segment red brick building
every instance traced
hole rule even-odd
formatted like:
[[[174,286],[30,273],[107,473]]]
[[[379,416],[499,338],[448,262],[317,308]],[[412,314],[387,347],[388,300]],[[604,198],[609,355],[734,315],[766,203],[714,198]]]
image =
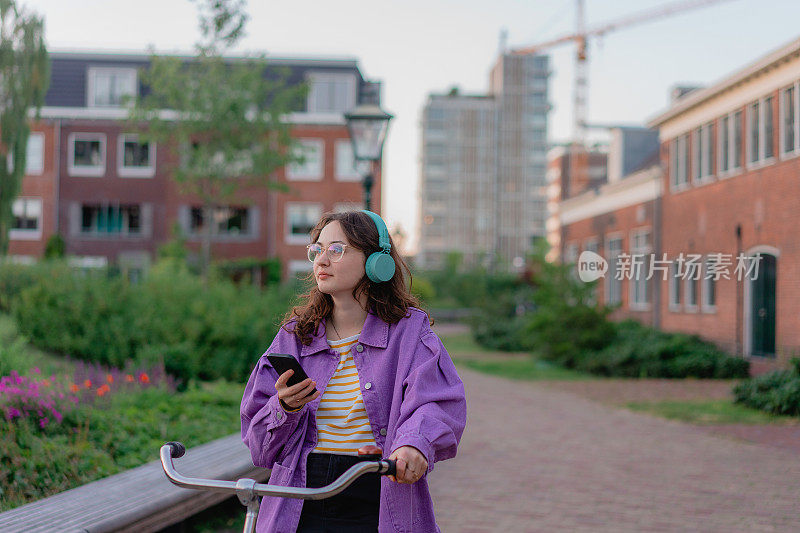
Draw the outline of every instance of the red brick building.
[[[135,274],[149,268],[160,246],[169,241],[177,224],[191,250],[198,250],[204,222],[198,200],[181,192],[169,175],[169,150],[149,143],[142,143],[122,125],[128,111],[121,107],[122,96],[147,90],[139,82],[139,72],[149,64],[146,55],[52,53],[52,81],[39,122],[35,123],[28,149],[28,165],[20,196],[14,205],[15,227],[11,232],[10,254],[18,261],[32,261],[42,256],[48,238],[59,233],[73,262],[86,266],[116,265]],[[212,252],[214,259],[279,258],[286,276],[309,269],[305,254],[308,230],[323,212],[362,206],[363,191],[360,175],[355,169],[343,113],[360,103],[379,102],[379,83],[364,80],[354,60],[272,59],[268,63],[289,73],[289,83],[309,82],[310,91],[305,107],[292,114],[293,134],[303,147],[306,163],[279,170],[273,178],[289,187],[289,192],[278,192],[262,187],[239,191],[238,197],[217,208],[214,214]],[[374,171],[373,210],[379,211],[381,192],[380,166]]]
[[[797,198],[800,193],[800,123],[798,99],[800,76],[800,38],[750,64],[708,88],[693,91],[674,102],[670,108],[650,121],[650,126],[659,128],[664,179],[662,241],[661,250],[671,259],[682,253],[700,254],[705,272],[731,257],[730,278],[707,278],[691,283],[675,278],[661,284],[666,296],[659,307],[664,329],[698,333],[734,353],[756,357],[757,363],[774,361],[781,365],[800,351],[800,238],[796,230],[800,221]],[[735,277],[736,257],[761,254],[758,275]]]
[[[609,261],[609,272],[598,283],[599,296],[604,302],[621,304],[616,315],[632,317],[665,330],[699,334],[727,351],[751,358],[755,371],[785,364],[800,353],[800,237],[796,231],[800,218],[797,201],[800,187],[800,38],[750,64],[710,87],[675,94],[671,107],[648,122],[648,127],[659,130],[659,163],[616,179],[610,175],[609,183],[560,202],[561,252],[570,263],[584,250],[594,250]],[[621,256],[645,256],[639,277],[614,276]]]

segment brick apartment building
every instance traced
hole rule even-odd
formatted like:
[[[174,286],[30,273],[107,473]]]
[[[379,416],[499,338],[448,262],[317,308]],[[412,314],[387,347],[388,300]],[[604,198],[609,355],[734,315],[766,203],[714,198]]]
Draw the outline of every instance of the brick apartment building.
[[[746,66],[709,87],[676,95],[669,108],[647,123],[660,133],[660,166],[646,168],[600,188],[591,198],[583,194],[560,203],[564,254],[571,259],[597,241],[599,253],[609,261],[610,271],[597,287],[606,302],[620,302],[619,316],[629,316],[667,330],[698,334],[730,352],[751,358],[756,370],[783,365],[800,351],[800,238],[795,231],[800,221],[797,198],[800,193],[800,38]],[[613,280],[614,259],[623,253],[655,254],[653,278]],[[685,260],[693,255],[697,274],[687,276]],[[751,258],[759,256],[757,271]]]
[[[89,266],[115,265],[134,274],[149,268],[159,247],[170,240],[177,223],[191,250],[198,250],[203,223],[198,200],[180,192],[168,173],[170,152],[162,147],[142,143],[123,125],[128,111],[120,106],[122,96],[146,90],[139,80],[139,71],[148,66],[149,57],[142,55],[87,53],[51,53],[52,80],[39,121],[33,124],[28,149],[28,162],[20,196],[14,205],[15,223],[8,252],[18,261],[31,262],[42,256],[48,239],[58,233],[65,240],[67,253],[77,265]],[[362,206],[363,190],[359,173],[355,170],[350,142],[343,115],[360,103],[379,103],[380,84],[363,79],[355,60],[299,59],[269,58],[270,67],[289,71],[289,83],[309,82],[309,91],[305,108],[291,114],[292,135],[303,146],[306,162],[279,170],[273,179],[289,186],[289,192],[277,192],[258,187],[243,191],[227,205],[218,206],[214,218],[212,252],[214,259],[280,258],[284,277],[310,268],[305,256],[308,230],[323,212]],[[373,210],[380,211],[381,171],[374,168]]]

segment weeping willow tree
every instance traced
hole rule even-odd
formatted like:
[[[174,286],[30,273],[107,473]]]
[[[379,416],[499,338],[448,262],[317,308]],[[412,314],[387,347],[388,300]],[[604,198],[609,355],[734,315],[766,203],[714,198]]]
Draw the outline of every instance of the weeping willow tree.
[[[50,76],[48,56],[44,40],[44,24],[43,19],[19,6],[12,0],[0,0],[0,256],[7,253],[9,241],[9,231],[12,227],[13,217],[12,209],[13,203],[19,193],[26,166],[26,152],[30,129],[28,112],[31,108],[35,109],[37,119],[49,84]]]
[[[286,115],[301,108],[307,91],[304,85],[289,85],[277,70],[271,70],[272,76],[267,76],[267,61],[262,57],[229,59],[225,57],[241,40],[247,20],[243,0],[198,0],[201,39],[196,47],[196,55],[189,60],[153,55],[149,69],[141,76],[150,91],[136,99],[128,118],[131,126],[139,130],[143,140],[156,142],[172,152],[175,163],[169,170],[182,191],[198,198],[202,205],[202,220],[200,265],[205,278],[210,261],[215,212],[229,201],[243,202],[242,191],[253,186],[277,188],[273,172],[289,163],[303,159],[296,152]]]

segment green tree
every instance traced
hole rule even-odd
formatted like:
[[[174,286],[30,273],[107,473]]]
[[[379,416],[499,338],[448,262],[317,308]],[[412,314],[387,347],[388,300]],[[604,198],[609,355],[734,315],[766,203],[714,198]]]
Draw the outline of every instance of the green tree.
[[[50,76],[49,63],[44,38],[44,19],[17,6],[14,0],[0,0],[0,256],[7,253],[9,241],[8,235],[13,223],[12,205],[19,193],[26,166],[26,152],[30,129],[28,113],[31,108],[35,109],[37,118],[49,85]]]
[[[202,205],[203,222],[201,268],[204,277],[208,276],[215,209],[233,200],[244,203],[242,188],[260,186],[278,188],[273,172],[291,162],[299,160],[286,118],[287,114],[300,108],[307,92],[305,85],[289,85],[277,69],[269,68],[263,56],[232,59],[224,57],[241,39],[247,19],[243,0],[198,0],[202,40],[196,45],[196,55],[189,60],[153,55],[149,69],[143,75],[143,81],[150,91],[135,100],[128,119],[134,125],[147,125],[141,128],[144,139],[157,142],[172,152],[174,162],[169,170],[183,192],[195,196]]]

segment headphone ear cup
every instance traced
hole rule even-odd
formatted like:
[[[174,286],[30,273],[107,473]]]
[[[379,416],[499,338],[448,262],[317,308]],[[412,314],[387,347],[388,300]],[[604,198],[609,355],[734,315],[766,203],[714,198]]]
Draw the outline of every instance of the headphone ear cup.
[[[391,280],[394,275],[396,268],[394,260],[389,254],[381,252],[375,252],[368,257],[365,266],[365,271],[369,279],[376,283],[385,282]]]

